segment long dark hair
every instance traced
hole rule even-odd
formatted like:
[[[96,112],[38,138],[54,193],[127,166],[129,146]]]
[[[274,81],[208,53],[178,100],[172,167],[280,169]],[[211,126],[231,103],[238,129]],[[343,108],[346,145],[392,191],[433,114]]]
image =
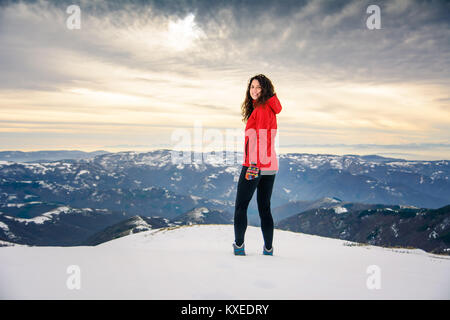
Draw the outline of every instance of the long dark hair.
[[[258,80],[262,90],[260,95],[255,105],[262,105],[270,98],[275,94],[275,91],[272,83],[269,78],[262,74],[254,76],[249,80],[245,97],[245,99],[241,106],[242,114],[243,118],[242,121],[246,123],[254,108],[253,105],[253,100],[250,94],[250,88],[251,84],[254,79]]]

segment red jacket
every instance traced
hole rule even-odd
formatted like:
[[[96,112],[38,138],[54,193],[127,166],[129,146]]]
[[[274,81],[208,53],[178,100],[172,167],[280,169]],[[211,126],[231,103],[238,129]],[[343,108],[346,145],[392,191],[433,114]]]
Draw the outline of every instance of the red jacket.
[[[250,166],[250,163],[255,163],[258,168],[269,173],[275,173],[278,169],[278,160],[275,151],[275,140],[277,129],[277,123],[276,114],[280,113],[282,107],[276,95],[276,94],[269,99],[268,99],[264,105],[259,105],[254,109],[247,122],[245,130],[245,147],[243,163],[244,166]],[[254,99],[252,103],[256,103]]]

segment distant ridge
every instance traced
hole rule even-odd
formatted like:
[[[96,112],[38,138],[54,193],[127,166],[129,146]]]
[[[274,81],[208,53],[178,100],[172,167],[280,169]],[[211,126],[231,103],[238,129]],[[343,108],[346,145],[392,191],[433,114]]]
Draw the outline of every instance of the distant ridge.
[[[96,156],[106,154],[110,152],[100,150],[91,152],[87,152],[75,150],[44,150],[42,151],[32,151],[28,152],[18,151],[0,151],[0,161],[25,162],[48,161],[55,161],[59,160],[72,159],[76,160],[93,158]]]

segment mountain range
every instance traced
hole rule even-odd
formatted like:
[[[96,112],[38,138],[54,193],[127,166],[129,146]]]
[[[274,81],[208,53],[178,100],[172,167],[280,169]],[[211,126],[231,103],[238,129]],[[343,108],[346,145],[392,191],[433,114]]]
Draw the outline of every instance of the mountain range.
[[[69,159],[70,154],[58,154],[63,160],[43,160],[27,162],[0,161],[0,241],[35,245],[79,245],[83,243],[96,243],[111,236],[97,235],[108,228],[137,216],[150,225],[167,226],[185,224],[232,223],[237,182],[240,173],[242,153],[233,153],[231,162],[229,153],[191,154],[192,159],[203,159],[203,162],[173,163],[173,150],[163,150],[141,153],[134,152],[104,153],[79,159]],[[432,238],[440,243],[427,246],[417,240],[403,242],[409,245],[443,252],[448,246],[448,206],[450,202],[449,161],[408,161],[377,156],[290,154],[281,154],[279,158],[280,166],[271,200],[274,219],[277,227],[300,232],[317,233],[336,238],[345,236],[356,241],[397,245],[396,237],[383,235],[388,230],[406,226],[402,210],[409,207],[418,216],[434,217],[427,227],[421,220],[406,232],[419,229],[424,234],[436,233]],[[379,211],[363,227],[374,234],[371,238],[365,231],[352,238],[363,211],[377,209],[399,213],[388,218]],[[255,196],[249,205],[249,224],[259,226],[259,221]],[[312,215],[319,216],[325,227],[304,229],[303,219],[309,219],[312,226],[319,222]],[[336,215],[336,206],[350,214]],[[146,221],[146,218],[159,218],[160,223]],[[338,227],[332,227],[337,215],[339,218]],[[398,239],[407,239],[401,231]],[[441,215],[430,209],[440,209]],[[315,214],[319,208],[323,214]]]

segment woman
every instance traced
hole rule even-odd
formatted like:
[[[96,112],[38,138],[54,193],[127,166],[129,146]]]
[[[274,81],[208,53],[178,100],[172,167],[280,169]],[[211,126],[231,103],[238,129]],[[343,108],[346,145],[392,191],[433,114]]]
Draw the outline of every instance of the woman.
[[[274,149],[277,126],[276,116],[282,109],[271,82],[268,78],[261,74],[251,78],[248,84],[245,100],[242,105],[243,120],[246,124],[245,133],[245,147],[244,158],[237,188],[234,219],[235,241],[233,245],[235,255],[245,255],[244,238],[247,226],[247,209],[256,189],[257,191],[257,201],[264,241],[263,255],[273,255],[272,245],[274,225],[270,207],[270,200],[275,179],[278,168],[278,161]]]

